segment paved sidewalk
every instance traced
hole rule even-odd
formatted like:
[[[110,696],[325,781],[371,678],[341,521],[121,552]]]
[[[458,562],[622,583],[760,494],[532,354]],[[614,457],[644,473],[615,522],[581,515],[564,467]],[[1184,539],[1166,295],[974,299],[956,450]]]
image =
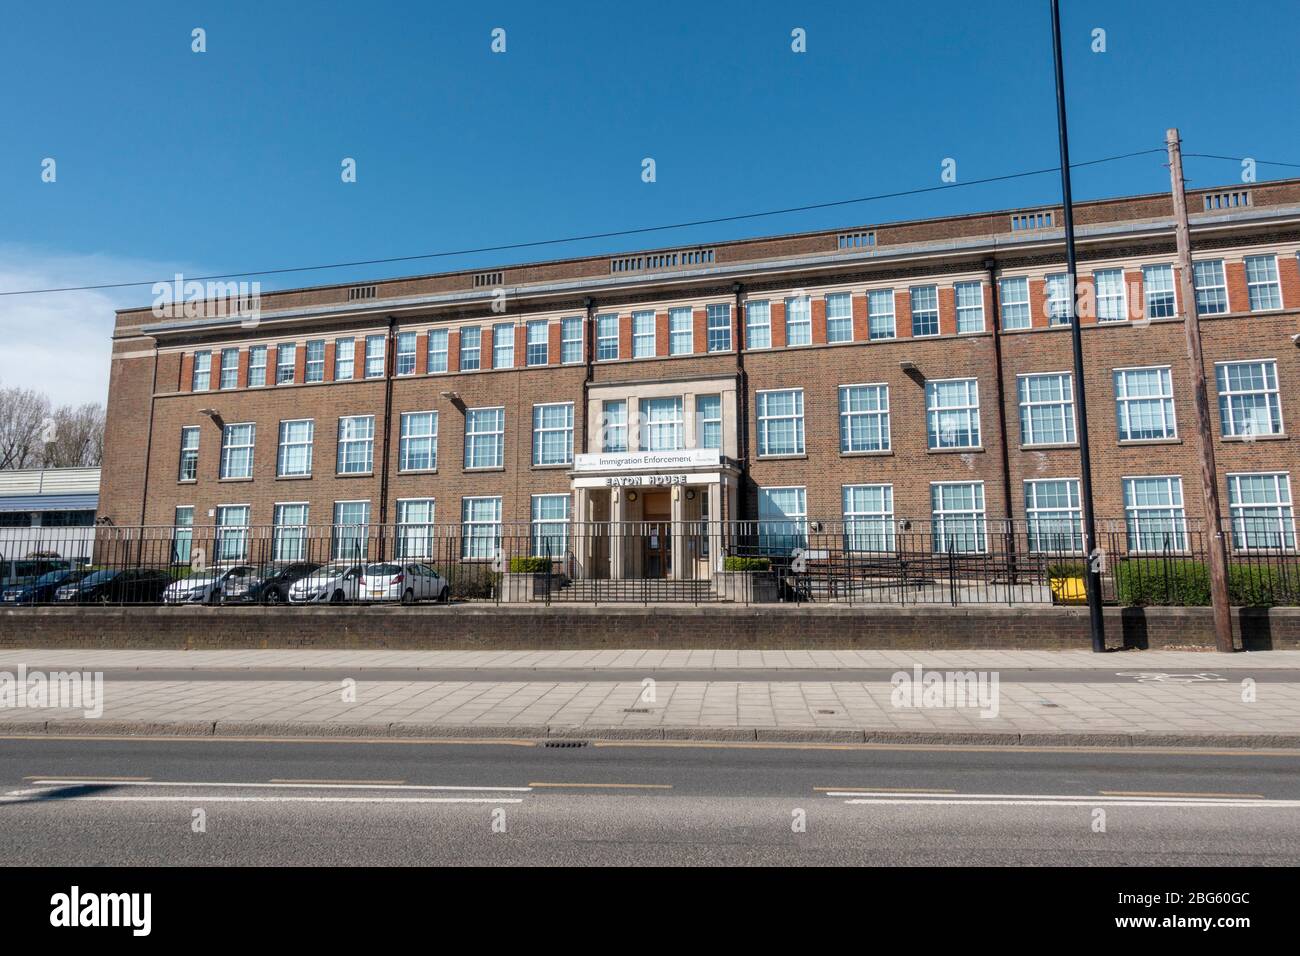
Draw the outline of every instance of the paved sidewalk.
[[[616,680],[515,681],[451,680],[355,680],[355,694],[339,680],[105,680],[103,716],[86,720],[79,708],[0,707],[0,733],[180,733],[210,735],[470,736],[845,740],[849,741],[1239,745],[1300,747],[1300,682],[1258,682],[1251,702],[1242,678],[1269,668],[1300,668],[1300,650],[1228,655],[1192,652],[1141,652],[1094,655],[1086,651],[857,651],[833,652],[753,651],[410,652],[392,651],[32,651],[0,651],[0,671],[15,674],[20,663],[30,671],[207,668],[619,668]],[[918,663],[928,671],[1096,668],[1112,672],[1229,671],[1224,679],[1186,683],[999,681],[994,706],[896,706],[890,681],[786,681],[654,679],[655,669],[796,668],[895,668],[909,673]]]

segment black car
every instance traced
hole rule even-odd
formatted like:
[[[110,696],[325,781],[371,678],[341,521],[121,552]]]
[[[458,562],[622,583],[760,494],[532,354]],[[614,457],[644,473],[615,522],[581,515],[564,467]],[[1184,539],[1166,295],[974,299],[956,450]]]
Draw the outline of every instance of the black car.
[[[4,604],[36,604],[49,603],[55,600],[55,593],[61,586],[75,584],[88,575],[88,571],[60,569],[48,572],[28,583],[6,588],[0,598]]]
[[[260,566],[243,578],[229,580],[222,590],[221,599],[222,604],[239,604],[258,603],[267,605],[288,603],[290,587],[296,582],[323,566],[317,562],[293,562],[288,564]]]
[[[63,585],[54,592],[57,603],[119,603],[128,604],[160,602],[164,591],[172,582],[172,577],[166,572],[149,569],[130,569],[126,570],[99,570],[88,574],[77,582]]]

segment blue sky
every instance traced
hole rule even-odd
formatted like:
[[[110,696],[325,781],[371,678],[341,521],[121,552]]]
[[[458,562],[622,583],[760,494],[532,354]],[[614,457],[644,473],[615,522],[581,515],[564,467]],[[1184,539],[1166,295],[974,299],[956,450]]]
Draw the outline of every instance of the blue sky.
[[[0,290],[230,272],[406,255],[683,221],[937,185],[943,159],[956,159],[958,182],[1055,165],[1057,159],[1047,0],[908,3],[657,2],[653,4],[357,2],[84,2],[8,5],[0,16],[0,95],[6,126],[0,161]],[[1243,13],[1207,0],[1063,0],[1072,154],[1076,161],[1161,146],[1166,126],[1180,126],[1188,150],[1300,163],[1300,129],[1288,118],[1300,71],[1294,52],[1300,9],[1295,0],[1263,0]],[[828,210],[536,250],[263,278],[269,289],[1057,201],[1060,182],[1049,175]],[[0,327],[11,346],[0,360],[0,383],[42,387],[61,400],[95,400],[105,393],[111,308],[150,301],[146,287],[122,292],[0,298]],[[1077,171],[1078,199],[1168,189],[1162,157],[1154,155]],[[1192,185],[1237,181],[1237,164],[1190,158]],[[342,158],[357,160],[357,183],[340,182]],[[1260,166],[1260,179],[1300,174],[1300,169]],[[194,27],[207,31],[207,53],[190,52]],[[506,29],[506,53],[491,53],[491,30]],[[807,53],[791,52],[791,30],[807,31]],[[41,161],[57,161],[57,182],[41,182]],[[1093,28],[1106,30],[1106,53],[1091,52]],[[641,182],[644,157],[656,161],[657,182]],[[70,333],[50,342],[56,324]]]

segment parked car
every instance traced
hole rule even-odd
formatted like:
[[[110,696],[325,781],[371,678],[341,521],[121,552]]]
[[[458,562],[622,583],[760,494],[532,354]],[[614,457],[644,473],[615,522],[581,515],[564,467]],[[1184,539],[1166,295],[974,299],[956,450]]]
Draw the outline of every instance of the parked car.
[[[150,569],[106,570],[92,571],[76,582],[63,585],[56,590],[55,596],[57,603],[156,603],[161,601],[163,593],[173,580],[167,572]]]
[[[34,557],[14,559],[0,557],[0,590],[28,584],[53,571],[66,571],[72,569],[74,562],[68,559],[44,557]]]
[[[450,594],[448,582],[432,567],[419,563],[375,563],[366,566],[360,585],[358,597],[363,601],[381,601],[400,600],[404,605],[427,599],[434,599],[446,604]]]
[[[223,586],[231,578],[245,575],[252,571],[253,567],[249,565],[234,565],[213,567],[178,580],[169,586],[164,593],[163,598],[164,602],[170,604],[214,604],[219,603]]]
[[[291,585],[322,566],[315,562],[292,562],[285,564],[261,565],[252,569],[245,575],[228,579],[221,591],[222,604],[257,603],[268,605],[288,603]]]
[[[339,603],[358,600],[359,588],[365,568],[364,565],[343,563],[323,566],[296,581],[289,590],[290,603]]]
[[[77,583],[90,572],[78,570],[53,570],[42,575],[29,583],[12,586],[5,589],[1,598],[5,604],[40,604],[54,601],[56,591],[62,586]]]

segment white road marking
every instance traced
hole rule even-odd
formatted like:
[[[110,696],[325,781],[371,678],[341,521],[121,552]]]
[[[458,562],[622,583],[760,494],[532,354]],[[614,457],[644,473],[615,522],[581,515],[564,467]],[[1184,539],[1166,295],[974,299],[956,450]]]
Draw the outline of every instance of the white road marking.
[[[119,787],[133,786],[150,788],[165,787],[260,789],[316,789],[339,790],[429,791],[526,793],[531,792],[532,787],[423,785],[393,784],[249,782],[219,782],[127,781],[107,779],[99,780],[80,778],[41,778],[31,782],[45,785],[90,786],[99,785]]]
[[[913,804],[931,805],[990,806],[1053,806],[1182,807],[1216,807],[1231,808],[1248,807],[1282,809],[1300,809],[1300,800],[1216,797],[1179,797],[1023,794],[979,794],[921,795],[903,792],[868,794],[852,791],[827,792],[827,797],[843,797],[845,805],[881,804],[890,805]]]
[[[63,799],[79,802],[183,803],[190,804],[229,803],[316,803],[409,804],[519,804],[523,802],[521,798],[421,797],[321,797],[299,796],[221,796],[184,795],[180,796],[71,796]],[[0,798],[0,803],[7,802],[4,798]]]

